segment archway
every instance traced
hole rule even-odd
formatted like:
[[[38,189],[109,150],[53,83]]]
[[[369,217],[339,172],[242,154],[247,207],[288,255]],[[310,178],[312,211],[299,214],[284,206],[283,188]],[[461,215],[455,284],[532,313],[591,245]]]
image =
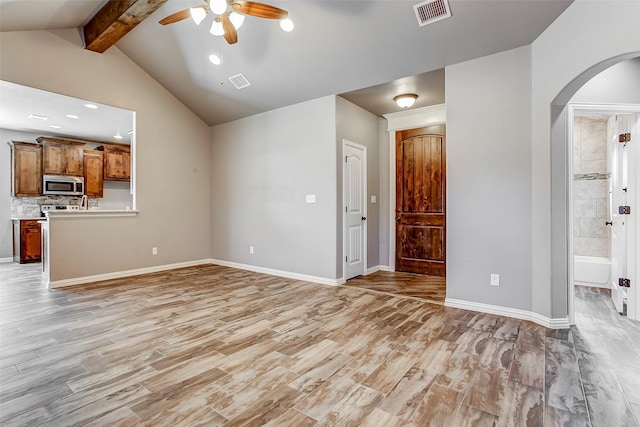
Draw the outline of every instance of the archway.
[[[631,52],[608,59],[592,66],[576,77],[560,91],[551,104],[551,247],[551,267],[552,285],[551,294],[555,306],[564,305],[570,318],[570,323],[573,323],[573,304],[572,259],[568,257],[569,251],[570,234],[572,230],[569,203],[570,178],[571,171],[570,166],[571,144],[569,128],[570,118],[568,104],[580,88],[596,76],[614,65],[626,60],[640,57],[640,52]]]

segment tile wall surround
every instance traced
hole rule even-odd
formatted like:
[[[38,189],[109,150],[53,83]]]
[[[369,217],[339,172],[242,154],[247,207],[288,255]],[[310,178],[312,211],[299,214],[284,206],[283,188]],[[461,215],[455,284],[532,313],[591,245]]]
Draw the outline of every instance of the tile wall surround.
[[[608,170],[607,151],[607,118],[597,117],[576,117],[574,121],[573,136],[573,158],[574,238],[574,255],[601,257],[610,257],[610,229],[604,223],[609,220],[608,191],[610,174]]]
[[[79,197],[53,196],[42,196],[38,197],[11,197],[11,218],[22,218],[37,217],[41,216],[40,206],[44,204],[61,205],[79,205],[81,198]],[[89,199],[89,207],[100,207],[100,199]]]

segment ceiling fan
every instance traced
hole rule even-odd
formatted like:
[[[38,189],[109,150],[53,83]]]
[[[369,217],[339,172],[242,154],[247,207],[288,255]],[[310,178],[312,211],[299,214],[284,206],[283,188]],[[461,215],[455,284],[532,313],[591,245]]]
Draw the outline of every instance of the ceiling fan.
[[[170,15],[159,21],[160,24],[166,25],[178,22],[190,17],[192,17],[198,26],[206,16],[208,12],[212,12],[215,16],[210,32],[215,35],[220,36],[222,35],[229,44],[233,44],[237,42],[237,29],[241,26],[244,19],[244,15],[248,15],[268,19],[285,20],[288,15],[288,11],[267,4],[245,0],[204,0],[204,5],[197,6],[179,11]]]

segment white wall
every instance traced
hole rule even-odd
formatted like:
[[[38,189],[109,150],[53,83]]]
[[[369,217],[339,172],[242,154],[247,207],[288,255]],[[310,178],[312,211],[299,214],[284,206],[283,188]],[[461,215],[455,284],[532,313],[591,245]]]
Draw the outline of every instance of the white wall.
[[[639,57],[634,59],[623,61],[601,72],[586,83],[578,90],[570,101],[576,103],[609,104],[609,103],[620,104],[640,104],[640,52]]]
[[[214,259],[331,279],[337,279],[336,205],[336,96],[329,96],[271,111],[213,127],[211,134],[211,212],[211,255]],[[316,204],[306,204],[305,195],[316,195]],[[254,254],[249,253],[249,246],[254,246]]]
[[[568,309],[567,290],[567,205],[566,183],[568,172],[566,168],[566,129],[562,107],[580,87],[594,76],[622,58],[628,59],[640,54],[640,1],[576,1],[532,43],[532,222],[532,310],[542,315],[557,318],[566,317]]]
[[[446,67],[447,162],[447,298],[456,299],[531,311],[531,199],[530,130],[531,74],[530,47],[524,47]],[[500,274],[500,287],[490,286],[490,273]]]
[[[0,79],[37,88],[136,111],[136,160],[137,206],[140,212],[136,218],[87,219],[77,226],[70,220],[61,220],[51,224],[52,241],[51,280],[60,280],[209,258],[210,242],[210,128],[114,46],[102,54],[84,50],[77,30],[72,30],[12,32],[0,33]],[[153,256],[150,249],[158,246],[158,256]]]
[[[343,139],[348,140],[367,147],[367,233],[367,267],[371,268],[380,265],[379,250],[380,214],[380,197],[379,152],[380,147],[378,128],[379,118],[373,114],[340,97],[337,97],[336,121],[337,163],[337,204],[338,208],[337,215],[337,243],[338,253],[336,266],[338,277],[342,277],[343,261],[344,257],[343,250],[343,158],[342,151]],[[371,195],[376,195],[377,203],[371,203]],[[383,264],[387,264],[386,258]]]

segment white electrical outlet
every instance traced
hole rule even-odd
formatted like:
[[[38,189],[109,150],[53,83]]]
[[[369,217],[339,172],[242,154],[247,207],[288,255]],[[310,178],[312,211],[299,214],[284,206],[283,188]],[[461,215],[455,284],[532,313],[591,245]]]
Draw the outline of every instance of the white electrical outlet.
[[[500,275],[498,274],[491,274],[490,282],[491,286],[500,286]]]
[[[158,254],[158,250],[157,247],[153,247],[152,250],[152,255],[156,255]]]
[[[252,246],[249,247],[249,252],[250,254],[254,254],[254,247]]]

